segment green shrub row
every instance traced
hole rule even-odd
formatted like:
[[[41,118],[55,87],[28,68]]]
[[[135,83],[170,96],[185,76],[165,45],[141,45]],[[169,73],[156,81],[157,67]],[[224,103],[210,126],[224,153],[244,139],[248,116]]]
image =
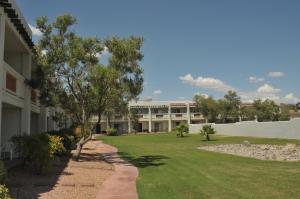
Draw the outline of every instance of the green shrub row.
[[[117,136],[118,134],[116,129],[112,128],[107,128],[106,130],[107,136]]]
[[[64,155],[69,151],[73,149],[76,144],[76,139],[73,133],[72,129],[64,129],[57,131],[52,131],[44,133],[29,135],[13,136],[12,140],[19,155],[23,160],[23,165],[33,169],[37,172],[41,172],[55,156],[60,156]]]

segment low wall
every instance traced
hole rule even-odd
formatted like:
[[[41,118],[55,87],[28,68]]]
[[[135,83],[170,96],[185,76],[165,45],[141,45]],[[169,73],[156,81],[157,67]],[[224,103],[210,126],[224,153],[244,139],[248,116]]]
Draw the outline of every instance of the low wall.
[[[268,122],[264,122],[248,121],[229,124],[211,124],[216,130],[218,134],[222,135],[237,136],[250,136],[254,137],[277,138],[300,139],[300,118],[296,118],[289,121]],[[204,124],[189,124],[190,133],[198,133]]]

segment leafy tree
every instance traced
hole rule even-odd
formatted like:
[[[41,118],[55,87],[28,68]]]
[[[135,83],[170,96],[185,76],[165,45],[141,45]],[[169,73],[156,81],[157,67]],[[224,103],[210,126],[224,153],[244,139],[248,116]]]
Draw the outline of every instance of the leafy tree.
[[[290,108],[288,107],[281,107],[281,113],[280,111],[279,121],[286,121],[290,120]]]
[[[273,101],[268,99],[264,101],[263,101],[259,99],[254,101],[253,106],[254,107],[256,111],[257,119],[259,122],[274,121],[279,121],[280,115],[280,107]]]
[[[240,114],[242,121],[250,121],[255,120],[256,114],[256,112],[253,106],[243,106],[242,108],[241,106],[240,113]]]
[[[189,133],[189,128],[187,124],[181,124],[177,126],[176,125],[177,137],[183,137],[187,134]]]
[[[69,29],[70,27],[76,23],[76,19],[70,15],[64,15],[57,17],[51,24],[46,17],[41,17],[37,19],[37,26],[43,34],[37,46],[37,61],[44,71],[44,75],[43,86],[41,90],[41,98],[44,103],[48,105],[62,108],[66,113],[70,115],[77,124],[81,126],[81,135],[82,137],[77,145],[76,159],[78,159],[83,145],[91,138],[91,132],[86,127],[87,122],[92,113],[91,86],[89,81],[92,70],[99,62],[97,54],[104,50],[102,43],[96,38],[82,38]]]
[[[131,125],[135,133],[138,131],[139,125],[139,120],[138,113],[137,109],[132,108],[131,110],[130,108],[129,118],[130,116]]]
[[[205,137],[207,141],[210,141],[210,135],[215,134],[216,132],[214,128],[210,125],[204,125],[200,131],[200,134]]]
[[[229,91],[227,92],[229,93],[225,94],[224,99],[220,100],[219,101],[220,114],[222,122],[225,123],[231,122],[235,122],[239,121],[239,111],[241,104],[241,100],[240,98],[235,91]]]
[[[104,41],[104,43],[111,55],[107,66],[99,65],[98,64],[91,75],[91,79],[94,103],[94,111],[98,116],[98,123],[101,119],[101,117],[105,112],[108,117],[116,112],[121,113],[127,113],[127,106],[128,101],[137,97],[141,93],[143,86],[143,71],[139,64],[143,57],[143,56],[140,50],[144,39],[137,37],[131,37],[127,39],[118,38],[117,36]]]
[[[196,95],[194,96],[194,100],[196,103],[197,109],[199,109],[200,113],[206,118],[206,122],[216,122],[218,114],[218,105],[217,101],[210,96],[211,97],[206,97],[202,95]]]

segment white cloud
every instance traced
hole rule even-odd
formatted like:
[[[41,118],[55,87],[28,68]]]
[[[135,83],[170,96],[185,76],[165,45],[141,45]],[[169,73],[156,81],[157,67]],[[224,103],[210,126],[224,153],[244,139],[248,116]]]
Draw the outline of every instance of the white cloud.
[[[31,28],[32,33],[34,36],[38,36],[39,37],[43,35],[41,31],[37,28],[33,26],[30,24],[29,23],[30,30]]]
[[[268,76],[274,78],[278,78],[286,75],[284,74],[286,73],[280,72],[270,72],[269,71]]]
[[[160,90],[156,90],[152,93],[155,95],[159,95],[162,94],[162,91]]]
[[[187,98],[183,97],[178,97],[179,100],[185,100]]]
[[[266,79],[262,78],[258,78],[254,76],[251,76],[248,78],[250,83],[255,83],[262,82]]]
[[[229,85],[218,79],[217,79],[210,77],[204,77],[198,76],[200,77],[194,78],[191,74],[187,74],[187,75],[179,77],[180,81],[181,79],[183,83],[185,83],[189,84],[193,86],[202,88],[209,89],[221,92],[226,92],[229,90],[236,90],[231,86]]]
[[[295,96],[294,93],[290,93],[285,96],[284,97],[282,101],[285,103],[289,103],[294,104],[298,103],[300,100],[300,99]]]
[[[276,88],[274,88],[270,85],[268,84],[264,84],[264,85],[258,88],[257,91],[258,93],[273,94],[281,92],[281,90]]]
[[[280,100],[280,96],[276,95],[278,94],[272,93],[260,93],[256,91],[251,91],[249,92],[239,92],[238,95],[242,98],[240,99],[244,102],[248,102],[250,103],[254,101],[255,100],[260,99],[264,100],[268,99],[272,100],[276,102],[279,102]]]

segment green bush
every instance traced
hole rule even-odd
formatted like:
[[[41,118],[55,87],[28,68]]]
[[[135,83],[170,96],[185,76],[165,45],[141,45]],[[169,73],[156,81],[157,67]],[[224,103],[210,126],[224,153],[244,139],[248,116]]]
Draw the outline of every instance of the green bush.
[[[189,128],[187,124],[181,124],[176,127],[177,136],[180,137],[185,137],[183,136],[189,133]]]
[[[61,137],[52,135],[49,135],[45,133],[29,135],[14,136],[12,139],[18,153],[23,160],[24,166],[28,166],[38,173],[42,171],[48,164],[50,160],[54,158],[56,154],[62,153],[66,149],[64,149]]]
[[[9,191],[8,188],[4,185],[0,185],[0,198],[3,199],[11,199],[13,198],[9,195]]]
[[[200,131],[200,134],[205,137],[207,141],[210,141],[210,135],[215,134],[216,132],[214,128],[210,125],[204,125]]]
[[[116,129],[112,128],[108,128],[107,130],[106,128],[106,132],[108,136],[117,136],[118,135]]]
[[[45,132],[50,135],[54,135],[59,136],[63,138],[63,142],[64,148],[68,151],[74,149],[76,147],[76,143],[77,141],[74,135],[74,133],[73,129],[63,129],[61,130],[55,131],[53,131]]]

